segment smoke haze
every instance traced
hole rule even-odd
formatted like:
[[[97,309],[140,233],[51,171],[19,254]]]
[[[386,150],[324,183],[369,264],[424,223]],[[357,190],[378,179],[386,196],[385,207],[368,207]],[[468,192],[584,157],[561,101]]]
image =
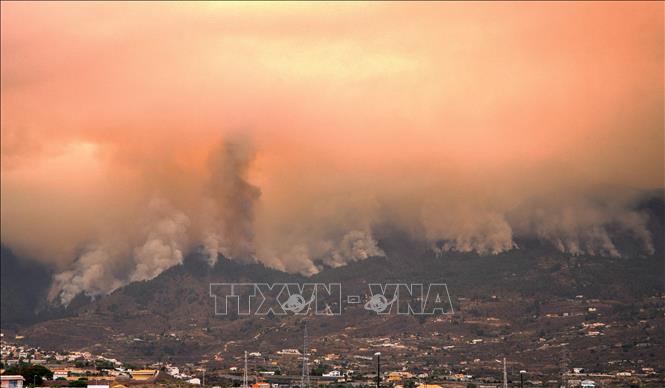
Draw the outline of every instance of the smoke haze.
[[[518,248],[519,236],[538,239],[570,255],[622,256],[615,235],[628,235],[640,244],[642,255],[655,253],[645,215],[630,207],[638,190],[664,188],[663,3],[537,3],[516,5],[436,3],[332,4],[206,3],[1,3],[2,242],[19,253],[57,266],[51,298],[68,304],[78,293],[105,294],[131,281],[146,280],[179,263],[190,249],[204,249],[213,266],[219,254],[236,260],[257,261],[282,270],[307,274],[385,253],[375,239],[375,226],[389,223],[430,244],[443,260],[448,251],[496,254]]]

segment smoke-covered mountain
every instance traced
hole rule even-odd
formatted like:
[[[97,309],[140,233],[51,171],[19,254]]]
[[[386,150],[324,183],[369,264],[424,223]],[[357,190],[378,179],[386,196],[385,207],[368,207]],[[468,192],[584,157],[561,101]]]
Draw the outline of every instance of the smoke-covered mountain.
[[[228,282],[297,282],[343,283],[345,292],[367,295],[367,283],[424,283],[447,282],[455,309],[462,318],[474,310],[460,301],[467,300],[485,300],[493,295],[512,303],[492,312],[483,312],[506,320],[516,327],[528,324],[533,307],[570,299],[578,295],[630,306],[664,292],[663,217],[664,202],[662,197],[652,195],[639,202],[635,207],[647,215],[654,248],[654,255],[637,254],[635,239],[627,237],[613,239],[622,256],[617,257],[563,252],[547,241],[535,239],[517,239],[520,248],[494,255],[482,255],[453,251],[439,252],[427,242],[414,240],[408,233],[386,227],[378,228],[377,242],[386,257],[374,257],[337,267],[327,267],[312,277],[278,271],[259,263],[249,264],[220,257],[212,268],[204,251],[190,252],[181,264],[172,267],[151,280],[134,282],[93,300],[80,294],[68,307],[47,306],[46,296],[52,271],[39,265],[21,260],[5,247],[2,252],[2,330],[17,331],[27,336],[27,341],[44,346],[75,349],[84,348],[138,360],[161,359],[193,359],[211,354],[228,342],[259,336],[262,346],[269,349],[296,345],[289,336],[269,334],[280,325],[297,325],[298,317],[266,317],[256,319],[214,315],[214,303],[209,294],[209,284]],[[311,318],[313,336],[333,335],[351,327],[357,328],[356,335],[405,333],[431,330],[432,320],[409,317],[379,318],[362,309],[351,306],[342,319]]]

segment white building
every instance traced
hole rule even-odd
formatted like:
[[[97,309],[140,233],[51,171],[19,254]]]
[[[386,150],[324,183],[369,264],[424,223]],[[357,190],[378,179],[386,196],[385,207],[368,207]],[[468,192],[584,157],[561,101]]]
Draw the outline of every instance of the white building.
[[[302,353],[297,349],[282,349],[282,350],[277,352],[277,354],[284,355],[299,355]]]
[[[0,387],[3,388],[23,388],[23,384],[25,380],[22,375],[1,375],[0,378]]]
[[[166,368],[166,373],[172,376],[175,376],[180,374],[180,371],[178,367],[172,366],[170,366]]]

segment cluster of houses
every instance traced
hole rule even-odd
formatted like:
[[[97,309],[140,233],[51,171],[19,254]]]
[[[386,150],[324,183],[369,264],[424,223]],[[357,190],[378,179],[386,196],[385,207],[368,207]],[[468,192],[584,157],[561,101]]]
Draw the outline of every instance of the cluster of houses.
[[[4,368],[19,364],[43,365],[53,372],[52,381],[45,386],[66,386],[66,382],[82,380],[93,382],[87,388],[123,388],[143,382],[147,384],[156,382],[160,373],[192,385],[203,385],[207,366],[198,368],[190,364],[178,366],[167,363],[155,363],[144,369],[129,366],[116,359],[84,352],[54,352],[15,343],[8,343],[3,340],[0,344],[0,354]],[[326,384],[335,383],[349,383],[374,386],[377,375],[371,373],[375,359],[369,355],[375,350],[410,350],[411,346],[388,338],[373,338],[367,340],[369,346],[356,348],[361,354],[326,353],[316,356],[317,350],[313,348],[309,349],[311,367],[326,365],[325,369],[316,376],[316,381]],[[487,388],[497,381],[471,376],[465,368],[455,373],[445,365],[447,371],[444,376],[424,366],[411,365],[406,361],[391,366],[399,370],[388,369],[380,375],[382,384],[396,388],[414,387],[423,388],[441,388],[430,381],[468,383],[486,382]],[[247,352],[248,358],[257,361],[250,369],[251,380],[256,381],[251,388],[284,388],[286,379],[291,378],[291,385],[299,385],[298,376],[280,376],[279,369],[290,363],[295,365],[303,361],[303,353],[298,349],[289,348],[265,355],[260,352]],[[568,387],[595,388],[596,384],[582,368],[573,368],[568,381]],[[2,374],[2,388],[21,388],[33,382],[26,382],[22,376]],[[231,366],[227,363],[223,373],[236,379],[243,374],[242,358],[236,356]],[[603,323],[583,323],[582,329],[588,331],[602,330],[607,326]],[[641,368],[644,375],[655,375],[653,368]],[[630,372],[621,372],[613,376],[604,377],[630,377]],[[466,340],[471,344],[481,343],[482,339]],[[225,354],[221,354],[218,361],[223,362]],[[355,372],[363,370],[370,373],[361,374]],[[286,370],[295,370],[292,366]],[[56,383],[62,381],[62,385]]]
[[[4,374],[5,368],[26,364],[43,366],[49,369],[53,374],[51,378],[55,386],[59,380],[63,383],[82,380],[98,382],[101,384],[88,384],[89,387],[100,388],[109,388],[111,382],[125,381],[130,382],[147,382],[155,379],[159,373],[157,369],[135,369],[127,368],[117,359],[94,355],[88,352],[73,351],[64,353],[52,351],[47,351],[25,345],[4,342],[4,338],[0,343],[0,357],[3,367],[0,371],[2,384],[1,388],[23,388],[24,384],[29,384],[33,382],[25,382],[23,376]],[[115,388],[123,388],[121,383],[111,385]],[[16,340],[22,340],[19,335]],[[106,382],[110,384],[102,384]]]

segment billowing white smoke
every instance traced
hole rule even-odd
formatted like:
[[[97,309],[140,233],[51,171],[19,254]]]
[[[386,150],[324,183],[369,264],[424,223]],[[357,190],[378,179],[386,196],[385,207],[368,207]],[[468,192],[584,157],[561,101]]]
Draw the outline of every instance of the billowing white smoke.
[[[340,267],[350,262],[364,260],[370,257],[384,257],[385,253],[379,247],[377,243],[372,237],[369,231],[353,230],[345,235],[339,244],[333,247],[329,255],[324,256],[323,260],[324,264],[334,267]]]
[[[58,302],[64,305],[68,305],[76,296],[82,292],[89,296],[104,295],[126,284],[114,272],[114,264],[119,262],[116,256],[120,254],[111,246],[98,245],[90,247],[82,254],[74,264],[72,269],[58,273],[54,277],[49,294],[49,300]]]
[[[132,233],[109,233],[113,235],[131,236],[122,241],[100,237],[97,243],[89,246],[69,268],[55,276],[50,298],[66,305],[80,293],[92,296],[108,293],[131,282],[152,279],[168,268],[182,263],[185,251],[195,246],[203,246],[211,266],[215,264],[220,253],[228,258],[248,261],[260,259],[272,266],[286,271],[312,275],[320,270],[315,261],[335,267],[374,256],[385,256],[368,230],[352,230],[345,234],[331,233],[334,237],[329,236],[325,230],[314,238],[292,243],[284,249],[263,248],[257,258],[254,236],[254,219],[255,207],[261,195],[260,189],[248,182],[248,173],[256,152],[248,138],[239,137],[228,140],[209,156],[210,175],[205,194],[207,198],[201,201],[199,209],[189,210],[198,215],[199,231],[193,238],[189,238],[191,224],[190,217],[161,198],[153,198],[146,207],[146,213],[137,220],[136,231]]]
[[[453,194],[448,191],[434,199],[409,200],[410,207],[401,213],[400,200],[389,199],[378,200],[371,192],[353,197],[333,191],[321,195],[312,203],[304,203],[296,212],[292,209],[260,219],[260,225],[255,219],[262,190],[250,183],[249,174],[256,152],[248,138],[230,138],[209,156],[209,175],[200,196],[184,206],[171,198],[153,197],[132,225],[120,224],[123,230],[111,230],[90,243],[69,267],[55,276],[49,298],[66,305],[80,293],[92,296],[106,294],[130,282],[152,279],[165,270],[181,263],[187,250],[202,246],[207,254],[210,265],[215,265],[219,253],[230,259],[262,262],[271,267],[290,272],[311,275],[326,267],[338,267],[352,262],[386,255],[372,235],[372,226],[390,219],[386,214],[400,214],[394,221],[395,226],[414,231],[414,236],[424,237],[438,256],[451,252],[475,253],[480,255],[497,254],[517,248],[516,237],[536,238],[550,243],[562,252],[573,255],[596,255],[618,257],[622,254],[617,246],[615,235],[630,236],[641,243],[644,253],[655,253],[645,215],[632,210],[629,202],[620,200],[590,200],[583,194],[539,202],[527,202],[515,208],[487,197],[470,198],[464,193]]]
[[[73,264],[71,268],[55,275],[48,299],[67,305],[81,292],[89,296],[94,296],[106,294],[133,281],[140,281],[152,279],[170,267],[182,263],[184,252],[187,246],[187,231],[190,221],[185,214],[169,205],[167,201],[155,197],[148,203],[146,213],[139,221],[140,226],[137,232],[141,237],[139,245],[132,247],[128,241],[116,241],[110,238],[89,246]]]
[[[291,249],[282,254],[272,254],[267,257],[272,258],[271,265],[280,270],[293,273],[299,273],[308,276],[318,273],[319,269],[312,260],[310,250],[307,244],[303,243],[294,245]]]
[[[91,296],[106,294],[130,282],[152,279],[168,268],[180,264],[187,249],[202,245],[208,251],[211,266],[215,263],[218,254],[239,259],[255,258],[277,269],[309,275],[319,272],[323,266],[338,267],[352,262],[386,255],[371,234],[371,214],[364,215],[356,228],[344,233],[325,228],[310,234],[294,229],[293,238],[280,245],[257,245],[253,240],[253,207],[260,192],[238,175],[225,173],[217,176],[220,182],[229,182],[237,187],[217,190],[221,197],[203,204],[203,213],[208,215],[203,234],[189,239],[190,218],[163,199],[151,199],[144,215],[138,218],[137,239],[123,242],[106,237],[88,246],[70,268],[55,276],[50,298],[66,305],[81,292]],[[495,210],[449,200],[427,203],[422,208],[420,222],[426,239],[432,244],[434,252],[440,256],[450,252],[474,252],[480,255],[497,254],[517,248],[515,236],[540,239],[551,244],[563,253],[574,255],[593,255],[619,257],[622,253],[616,243],[616,236],[630,237],[639,242],[645,254],[655,254],[652,238],[647,228],[647,216],[631,209],[626,203],[619,201],[592,201],[577,197],[558,201],[530,202],[510,212]],[[227,203],[244,208],[239,210],[218,209]],[[228,193],[239,193],[239,198],[231,198]],[[239,164],[246,167],[246,161]]]
[[[224,246],[222,240],[222,236],[218,233],[210,231],[204,235],[202,242],[201,242],[205,250],[208,263],[211,267],[217,263],[219,254],[229,257],[228,251]]]
[[[614,257],[622,257],[615,241],[617,235],[630,236],[639,242],[643,251],[650,255],[655,253],[652,238],[647,228],[648,219],[645,214],[631,210],[619,203],[585,200],[580,198],[563,203],[537,204],[521,211],[529,213],[519,215],[515,221],[515,228],[523,235],[536,237],[544,241],[549,242],[562,252],[574,255],[592,255]]]
[[[558,197],[550,200],[528,201],[513,211],[487,209],[472,201],[461,202],[431,202],[423,207],[422,222],[426,239],[433,244],[433,251],[439,256],[451,251],[464,252],[474,252],[480,255],[497,254],[517,248],[515,237],[534,238],[551,244],[561,252],[573,255],[584,255],[618,257],[622,255],[615,241],[619,236],[632,238],[638,242],[643,253],[650,255],[655,253],[652,238],[647,226],[648,218],[646,214],[630,209],[629,201],[624,198],[611,198],[598,194],[594,200],[589,199],[587,195],[579,193],[562,198]]]
[[[353,230],[336,239],[330,238],[320,241],[313,241],[297,243],[292,245],[282,253],[276,252],[272,249],[265,249],[261,252],[260,259],[266,259],[269,265],[281,270],[294,273],[298,273],[308,276],[318,273],[322,268],[322,266],[339,267],[355,261],[365,260],[370,257],[385,257],[385,253],[381,250],[369,231]]]
[[[514,245],[512,229],[501,213],[465,203],[430,202],[422,209],[422,222],[426,238],[434,244],[433,249],[438,256],[450,251],[465,252],[474,252],[481,255],[490,254],[496,254],[513,249]]]
[[[152,279],[166,269],[183,262],[184,250],[187,246],[187,229],[190,225],[189,219],[185,214],[170,207],[165,201],[156,199],[151,202],[149,206],[151,219],[147,220],[144,227],[144,232],[147,236],[144,245],[134,248],[133,255],[136,263],[136,267],[130,277],[130,281],[139,281]]]

